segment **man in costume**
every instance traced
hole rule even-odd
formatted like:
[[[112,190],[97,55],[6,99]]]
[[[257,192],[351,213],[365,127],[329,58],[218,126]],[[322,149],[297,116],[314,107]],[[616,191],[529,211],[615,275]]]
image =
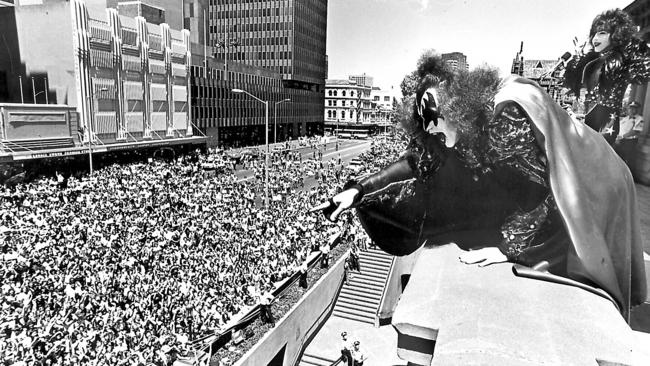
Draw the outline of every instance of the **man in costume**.
[[[646,300],[645,276],[634,185],[629,171],[598,133],[575,121],[537,85],[525,79],[515,78],[502,82],[495,69],[480,68],[462,73],[442,83],[434,77],[423,78],[416,96],[414,119],[402,125],[412,141],[407,152],[398,161],[358,182],[349,182],[343,191],[319,207],[329,219],[335,220],[343,210],[354,206],[369,236],[384,250],[395,255],[409,254],[425,242],[433,245],[454,242],[464,249],[472,249],[459,258],[466,263],[484,265],[508,261],[531,266],[546,260],[552,273],[602,288],[612,296],[626,318],[630,307]]]
[[[638,84],[646,82],[650,79],[650,50],[644,41],[634,37],[636,28],[630,16],[620,9],[606,11],[595,18],[590,29],[589,40],[567,64],[564,76],[564,85],[572,90],[575,95],[580,96],[581,88],[586,88],[585,103],[585,123],[602,134],[611,145],[619,133],[619,119],[623,107],[622,103],[624,94],[629,84],[633,83]]]

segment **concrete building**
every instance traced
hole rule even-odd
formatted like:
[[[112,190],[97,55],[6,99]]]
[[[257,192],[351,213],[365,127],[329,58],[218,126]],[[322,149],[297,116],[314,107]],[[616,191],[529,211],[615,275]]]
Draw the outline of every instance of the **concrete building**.
[[[86,0],[87,6],[91,7],[92,2],[101,2],[104,8],[113,8],[118,10],[119,14],[131,17],[139,16],[143,16],[149,23],[160,24],[164,23],[168,24],[171,29],[184,29],[183,16],[183,0]]]
[[[148,24],[143,17],[131,18],[119,15],[116,9],[99,7],[96,2],[89,8],[83,0],[44,0],[40,3],[0,8],[0,33],[4,35],[6,53],[0,54],[0,102],[10,103],[57,104],[73,107],[76,112],[73,135],[86,144],[90,141],[100,146],[127,145],[168,144],[194,141],[189,104],[189,72],[190,52],[189,31],[172,30],[167,24]]]
[[[325,54],[326,1],[291,1],[288,8],[275,1],[264,1],[253,3],[236,3],[220,0],[209,4],[204,0],[185,0],[185,22],[197,36],[192,39],[199,41],[193,48],[192,89],[199,94],[193,95],[197,110],[196,125],[208,136],[210,145],[233,146],[264,142],[264,109],[262,104],[247,96],[230,92],[234,88],[243,89],[265,101],[269,101],[270,126],[268,132],[270,141],[287,139],[307,135],[320,134],[323,130]],[[316,26],[311,30],[307,24],[313,21]],[[208,44],[201,44],[201,39],[208,39]],[[287,99],[291,101],[277,104],[276,112],[276,103]]]
[[[466,57],[463,53],[459,52],[453,52],[451,53],[443,53],[441,56],[443,61],[454,71],[459,70],[468,70],[469,68]]]
[[[272,69],[281,74],[287,85],[322,92],[326,71],[326,60],[327,0],[289,0],[281,1],[275,0],[247,1],[215,0],[210,5],[208,14],[209,32],[209,45],[217,47],[215,55],[217,59],[239,62],[250,65]]]
[[[121,15],[133,18],[139,16],[143,17],[146,21],[148,23],[159,25],[166,22],[165,17],[165,9],[161,7],[151,5],[139,0],[135,1],[122,1],[118,2],[117,7],[118,13]]]
[[[349,80],[357,83],[357,85],[368,87],[372,88],[374,85],[374,78],[364,73],[363,74],[357,75],[351,75],[349,76]]]
[[[355,81],[338,79],[327,79],[325,89],[325,121],[333,122],[352,123],[370,123],[372,114],[371,91],[371,87],[357,84]]]
[[[395,108],[395,104],[398,100],[398,96],[396,92],[393,88],[387,90],[383,90],[377,87],[373,87],[371,91],[371,107],[373,111],[371,117],[372,122],[379,124],[387,124],[392,122]]]

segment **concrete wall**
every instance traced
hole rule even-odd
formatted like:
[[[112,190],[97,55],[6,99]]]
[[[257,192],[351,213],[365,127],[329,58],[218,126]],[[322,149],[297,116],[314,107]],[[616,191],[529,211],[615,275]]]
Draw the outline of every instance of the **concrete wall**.
[[[416,261],[422,249],[422,247],[411,254],[406,256],[396,256],[394,260],[392,269],[386,284],[385,293],[379,308],[378,316],[380,324],[387,320],[391,319],[396,306],[402,293],[402,281],[403,276],[410,276]]]
[[[602,297],[576,287],[515,276],[510,262],[481,267],[461,263],[458,258],[463,252],[454,244],[435,247],[427,247],[421,252],[413,270],[411,279],[393,316],[392,323],[398,334],[398,356],[415,365],[577,365],[650,365],[649,349],[630,328],[613,303]]]
[[[0,8],[0,31],[2,35],[0,51],[0,72],[6,72],[9,95],[2,102],[21,102],[19,76],[22,77],[24,99],[26,103],[33,103],[33,89],[37,92],[37,103],[45,103],[45,78],[47,78],[49,103],[76,105],[76,95],[74,77],[74,51],[72,41],[72,28],[69,2],[47,0],[41,5],[21,6],[13,8]],[[31,77],[34,77],[35,88],[32,89]]]
[[[295,365],[307,342],[327,319],[335,304],[343,279],[343,264],[348,255],[343,255],[331,268],[327,274],[323,276],[283,318],[277,323],[275,328],[267,334],[234,365],[241,366],[265,366],[286,346],[282,365],[287,366]]]
[[[74,111],[72,107],[60,106],[17,104],[6,105],[0,104],[0,109],[2,125],[3,130],[1,135],[3,140],[26,140],[56,138],[71,138],[70,113]]]

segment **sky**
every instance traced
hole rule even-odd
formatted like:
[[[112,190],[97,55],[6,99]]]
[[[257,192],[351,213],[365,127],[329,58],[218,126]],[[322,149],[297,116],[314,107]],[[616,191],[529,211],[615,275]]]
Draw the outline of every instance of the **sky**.
[[[523,55],[525,59],[558,59],[565,51],[574,52],[572,38],[577,37],[582,41],[586,41],[593,18],[603,11],[614,8],[624,8],[633,0],[403,0],[328,0],[327,49],[330,79],[347,79],[348,75],[365,73],[374,77],[375,85],[387,90],[393,87],[399,92],[399,85],[405,75],[415,69],[418,57],[427,49],[434,49],[440,53],[461,52],[466,55],[470,68],[482,64],[487,64],[497,67],[504,76],[510,73],[511,63],[523,40]]]

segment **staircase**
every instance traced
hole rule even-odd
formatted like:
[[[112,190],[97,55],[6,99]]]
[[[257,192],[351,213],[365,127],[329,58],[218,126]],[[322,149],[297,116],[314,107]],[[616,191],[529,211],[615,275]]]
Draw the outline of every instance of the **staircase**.
[[[302,358],[298,365],[299,366],[330,366],[334,364],[337,360],[329,359],[318,356],[313,355],[309,355],[305,353]]]
[[[393,257],[378,249],[368,249],[368,251],[359,251],[361,272],[350,271],[348,275],[348,280],[349,284],[344,284],[338,298],[332,315],[338,317],[344,318],[365,323],[374,324],[376,315],[385,285],[392,263]]]

